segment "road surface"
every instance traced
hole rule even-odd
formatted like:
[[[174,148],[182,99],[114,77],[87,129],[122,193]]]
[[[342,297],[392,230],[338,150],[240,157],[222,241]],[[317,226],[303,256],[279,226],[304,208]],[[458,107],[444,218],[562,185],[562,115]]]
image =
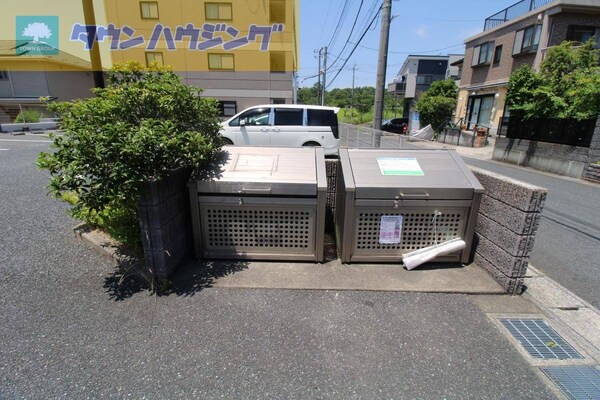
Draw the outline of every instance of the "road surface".
[[[466,163],[549,189],[530,262],[534,266],[556,281],[596,307],[600,307],[600,186],[577,180],[501,163],[464,157]]]

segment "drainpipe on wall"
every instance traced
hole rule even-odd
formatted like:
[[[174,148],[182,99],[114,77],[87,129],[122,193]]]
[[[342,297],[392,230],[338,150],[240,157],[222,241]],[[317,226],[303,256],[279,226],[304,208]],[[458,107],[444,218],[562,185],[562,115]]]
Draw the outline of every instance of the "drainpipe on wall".
[[[539,71],[539,68],[543,60],[543,50],[547,49],[549,41],[549,25],[550,25],[549,21],[549,17],[548,13],[544,13],[542,20],[542,29],[540,35],[540,41],[538,45],[538,49],[534,60],[533,67],[534,70]]]
[[[100,88],[105,88],[102,64],[100,55],[99,44],[94,40],[90,48],[90,58],[95,87]],[[95,39],[96,38],[96,23],[93,2],[93,0],[82,0],[82,6],[84,15],[85,25],[93,27],[93,31],[88,33],[88,35]]]

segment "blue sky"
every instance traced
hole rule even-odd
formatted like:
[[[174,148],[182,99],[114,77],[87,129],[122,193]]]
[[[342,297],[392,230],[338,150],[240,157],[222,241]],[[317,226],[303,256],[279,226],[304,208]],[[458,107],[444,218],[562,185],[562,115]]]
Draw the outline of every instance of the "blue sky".
[[[392,19],[386,82],[390,82],[396,74],[408,54],[428,54],[432,55],[464,52],[464,39],[482,31],[484,19],[512,4],[518,0],[392,0]],[[349,0],[345,15],[335,37],[334,33],[346,0],[300,0],[300,61],[299,80],[300,86],[310,86],[316,82],[316,78],[306,78],[316,74],[318,62],[313,51],[331,42],[329,64],[340,55],[338,62],[328,73],[329,82],[355,45],[349,43],[344,47],[362,0]],[[350,87],[352,82],[352,64],[356,62],[356,86],[375,86],[380,28],[380,15],[376,21],[344,68],[329,88],[340,87]],[[354,44],[378,8],[383,0],[363,0],[362,8],[350,40]]]

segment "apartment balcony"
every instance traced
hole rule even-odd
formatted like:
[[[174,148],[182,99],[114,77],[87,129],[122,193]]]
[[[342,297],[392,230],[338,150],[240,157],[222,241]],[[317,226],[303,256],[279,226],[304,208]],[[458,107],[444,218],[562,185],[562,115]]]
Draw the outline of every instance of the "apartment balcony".
[[[388,85],[388,92],[397,96],[404,96],[406,93],[406,82],[394,82],[389,84]]]
[[[487,18],[484,23],[484,31],[493,29],[505,23],[506,22],[519,17],[529,12],[554,2],[556,0],[522,0]]]

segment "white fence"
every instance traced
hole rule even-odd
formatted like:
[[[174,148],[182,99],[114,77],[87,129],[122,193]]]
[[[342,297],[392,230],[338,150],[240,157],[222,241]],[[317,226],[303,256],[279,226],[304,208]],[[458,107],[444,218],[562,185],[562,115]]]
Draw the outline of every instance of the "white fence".
[[[444,149],[455,149],[456,146],[433,141],[410,138],[406,135],[387,132],[360,125],[356,125],[341,123],[339,125],[340,146],[347,148],[373,148],[396,149],[416,149],[421,148]]]

